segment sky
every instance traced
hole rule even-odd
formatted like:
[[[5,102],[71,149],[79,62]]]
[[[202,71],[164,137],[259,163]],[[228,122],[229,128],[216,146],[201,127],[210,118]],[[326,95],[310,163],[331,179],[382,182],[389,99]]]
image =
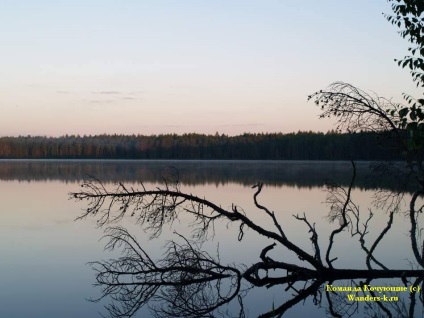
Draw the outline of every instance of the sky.
[[[399,36],[397,28],[386,21],[382,13],[391,13],[389,4],[384,0],[311,0],[299,1],[277,0],[41,0],[0,0],[0,136],[37,135],[45,136],[111,134],[223,133],[231,135],[266,132],[328,131],[335,128],[333,120],[318,119],[319,109],[306,97],[336,81],[344,81],[366,90],[402,103],[402,93],[418,94],[409,72],[398,67],[394,60],[407,54],[407,42]]]

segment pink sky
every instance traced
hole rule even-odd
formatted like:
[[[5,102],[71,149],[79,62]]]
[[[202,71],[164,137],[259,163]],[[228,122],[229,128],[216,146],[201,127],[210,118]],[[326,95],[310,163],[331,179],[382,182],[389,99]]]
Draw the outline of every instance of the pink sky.
[[[139,134],[181,133],[192,132],[212,134],[216,132],[233,135],[245,132],[291,132],[301,130],[326,131],[333,128],[331,120],[318,120],[318,108],[307,102],[307,96],[335,81],[346,81],[366,90],[402,102],[401,92],[418,94],[408,72],[399,68],[392,59],[406,56],[407,43],[397,33],[398,29],[387,22],[381,12],[391,13],[386,1],[291,1],[193,1],[111,1],[26,1],[3,3],[0,15],[0,41],[2,45],[0,84],[0,136],[33,135],[95,134],[108,133]]]

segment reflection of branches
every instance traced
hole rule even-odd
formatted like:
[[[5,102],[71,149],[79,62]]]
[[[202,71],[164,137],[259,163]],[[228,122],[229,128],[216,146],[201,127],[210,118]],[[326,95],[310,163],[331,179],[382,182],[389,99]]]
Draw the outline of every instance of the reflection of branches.
[[[153,236],[159,236],[164,225],[171,224],[182,213],[190,214],[194,219],[192,226],[195,228],[196,239],[205,238],[209,230],[217,219],[225,218],[233,222],[240,222],[239,238],[242,239],[244,225],[261,235],[278,242],[296,254],[315,268],[323,268],[322,264],[313,256],[306,252],[288,239],[276,219],[273,212],[264,209],[266,214],[270,216],[278,230],[278,233],[264,228],[254,223],[238,206],[233,205],[231,210],[226,210],[210,201],[191,194],[180,192],[179,187],[166,183],[163,189],[146,190],[142,184],[142,190],[128,189],[121,183],[113,192],[109,192],[98,179],[83,183],[82,187],[86,190],[70,195],[78,200],[89,200],[89,206],[80,218],[84,218],[90,215],[95,216],[99,215],[99,226],[105,225],[110,222],[122,219],[130,207],[132,208],[131,216],[134,216],[138,211],[137,222],[152,231]],[[258,183],[255,198],[255,203],[259,209],[263,210],[262,206],[257,203],[257,197],[262,189],[262,185]]]
[[[255,223],[243,209],[233,204],[231,209],[225,209],[206,199],[181,191],[177,170],[170,169],[166,171],[162,187],[147,190],[142,183],[140,189],[127,188],[120,183],[114,191],[108,191],[98,179],[83,183],[83,191],[72,194],[76,200],[88,200],[88,207],[81,217],[96,216],[100,227],[121,219],[128,214],[135,217],[137,222],[154,237],[160,236],[164,226],[171,225],[183,214],[192,217],[193,238],[201,242],[214,234],[214,223],[222,219],[238,224],[238,240],[242,240],[247,228],[273,242],[264,248],[259,256],[260,260],[242,270],[233,266],[223,265],[201,250],[195,243],[183,238],[184,244],[168,243],[167,254],[162,261],[152,262],[140,247],[142,252],[137,256],[145,268],[138,272],[127,269],[127,262],[114,261],[96,264],[105,269],[98,278],[99,284],[107,286],[110,281],[101,278],[125,278],[134,285],[139,285],[141,298],[138,303],[123,306],[130,315],[133,309],[152,301],[163,302],[154,308],[157,314],[163,316],[209,316],[220,306],[228,303],[238,296],[242,279],[252,286],[269,288],[284,285],[286,291],[291,290],[295,292],[292,298],[271,311],[264,313],[261,317],[280,317],[295,304],[311,295],[320,300],[318,289],[326,281],[365,279],[369,281],[378,278],[397,278],[424,277],[424,253],[417,242],[420,232],[417,222],[417,213],[423,209],[415,207],[418,196],[424,193],[422,189],[414,194],[410,205],[411,239],[414,255],[421,268],[416,270],[392,270],[374,256],[376,249],[392,227],[394,215],[397,210],[402,196],[398,194],[380,192],[378,198],[380,207],[389,207],[389,215],[387,224],[371,244],[367,240],[373,214],[371,210],[365,222],[361,218],[359,206],[352,200],[352,191],[357,173],[356,164],[352,161],[353,175],[347,188],[336,185],[328,188],[327,202],[330,206],[329,221],[339,220],[339,225],[330,233],[324,261],[322,257],[315,225],[308,221],[306,215],[293,217],[307,225],[313,252],[301,248],[298,243],[290,240],[275,213],[259,202],[258,198],[262,190],[262,184],[255,184],[253,197],[254,205],[270,222],[267,227]],[[398,128],[400,119],[395,112],[387,111],[398,106],[386,99],[365,92],[349,84],[338,82],[331,85],[328,90],[311,95],[322,108],[322,117],[336,115],[339,128],[351,132],[368,131],[390,137],[387,146],[402,151],[408,151],[403,132]],[[350,235],[359,237],[360,248],[366,253],[365,262],[367,269],[336,269],[333,265],[337,258],[331,255],[337,238],[345,230],[350,231]],[[351,304],[345,304],[326,292],[330,314],[335,317],[352,314],[358,308]],[[267,256],[275,246],[283,247],[296,255],[299,261],[295,263],[290,263]],[[105,289],[103,295],[109,295],[116,300],[121,300],[133,293],[125,284],[123,289]],[[414,157],[408,156],[407,161],[409,170],[413,173],[418,165],[413,162]],[[390,310],[382,304],[378,304],[379,308],[389,316]],[[121,230],[122,242],[128,242],[129,235]],[[380,269],[373,269],[372,263],[377,265]]]
[[[359,222],[360,218],[359,217],[359,209],[356,214],[353,214],[356,219],[356,229],[352,232],[352,236],[359,235],[359,240],[361,247],[365,252],[367,256],[366,257],[366,264],[368,269],[372,271],[371,260],[383,269],[387,270],[388,268],[376,259],[373,253],[380,242],[390,229],[392,224],[393,220],[394,211],[391,211],[389,215],[389,220],[387,225],[382,231],[369,249],[365,246],[365,236],[369,233],[368,230],[369,223],[373,216],[373,212],[372,214],[371,210],[369,216],[364,224],[362,229],[360,229]]]
[[[319,279],[311,283],[311,285],[306,288],[302,289],[291,299],[272,311],[259,316],[260,318],[277,317],[282,317],[285,312],[292,307],[305,299],[310,296],[314,296],[314,300],[320,302],[319,295],[318,290],[322,283]]]
[[[389,210],[397,210],[405,195],[404,189],[411,188],[415,189],[413,177],[413,171],[409,170],[405,166],[398,162],[382,161],[374,162],[370,166],[372,173],[371,177],[375,180],[384,180],[385,184],[389,185],[388,189],[380,185],[377,188],[374,195],[374,205],[378,208]]]
[[[383,302],[369,302],[364,313],[366,317],[375,318],[382,318],[387,317],[392,318],[413,318],[418,316],[416,312],[416,293],[409,293],[409,305],[408,305],[406,297],[402,297],[394,293],[389,292],[385,295],[389,298],[392,297],[399,297],[397,301],[381,303]],[[405,286],[410,286],[414,287],[422,284],[423,278],[419,277],[412,281],[405,282]],[[370,291],[370,295],[374,297],[376,296],[375,292]],[[422,297],[422,290],[419,295]]]
[[[120,226],[107,229],[108,249],[122,248],[124,254],[119,259],[91,263],[97,274],[97,282],[102,288],[102,298],[110,296],[114,302],[107,307],[112,317],[130,317],[142,306],[148,304],[158,316],[191,317],[210,317],[221,306],[239,298],[243,279],[252,286],[261,287],[285,286],[286,291],[291,290],[295,293],[292,298],[268,312],[261,317],[280,317],[290,308],[311,295],[320,303],[319,287],[326,281],[361,279],[424,277],[423,270],[390,270],[373,256],[377,246],[391,228],[393,212],[389,214],[389,222],[369,249],[365,241],[372,213],[361,227],[359,207],[353,203],[351,192],[355,175],[355,167],[353,163],[354,172],[349,188],[335,187],[329,189],[328,201],[331,205],[330,218],[340,220],[340,225],[330,235],[326,256],[327,267],[322,263],[316,228],[305,216],[295,215],[296,219],[305,223],[310,233],[313,253],[309,253],[290,240],[274,212],[258,202],[263,184],[254,185],[254,205],[272,220],[270,228],[261,226],[253,222],[242,209],[235,205],[228,211],[208,200],[180,191],[178,180],[165,178],[163,188],[148,190],[142,184],[140,190],[118,185],[114,191],[109,191],[97,178],[83,183],[83,191],[71,194],[76,200],[88,200],[89,205],[80,219],[92,215],[98,217],[100,226],[122,219],[126,214],[132,215],[143,228],[151,231],[151,236],[158,236],[164,226],[170,225],[183,213],[192,216],[193,236],[197,242],[204,240],[213,229],[215,220],[223,219],[239,223],[239,240],[243,239],[245,227],[275,242],[263,248],[259,256],[260,260],[242,270],[238,267],[221,264],[220,260],[203,251],[198,243],[179,236],[182,244],[172,241],[167,243],[163,260],[153,261],[131,235]],[[335,242],[335,236],[348,227],[352,236],[358,235],[361,247],[366,253],[367,270],[355,269],[337,269],[332,266],[334,259],[330,259],[331,248]],[[287,263],[267,255],[277,245],[284,247],[298,256],[300,263]],[[334,298],[326,293],[331,313],[336,318],[340,313],[341,303],[333,307]],[[371,269],[371,261],[380,266],[380,270]],[[351,311],[355,308],[349,303],[344,310]]]
[[[337,258],[330,260],[330,254],[334,241],[334,237],[341,232],[348,226],[347,214],[349,206],[353,204],[351,198],[351,193],[354,182],[356,175],[356,167],[354,162],[352,160],[353,173],[350,185],[347,191],[340,187],[338,188],[340,192],[334,191],[329,193],[333,195],[329,198],[331,205],[331,211],[335,211],[340,219],[340,225],[338,229],[333,230],[330,236],[328,248],[326,254],[326,261],[329,267],[333,268],[332,264]],[[344,200],[340,200],[337,194],[345,196]]]
[[[155,263],[133,237],[123,227],[113,227],[106,230],[106,237],[109,241],[106,246],[110,251],[120,247],[123,251],[123,256],[115,260],[90,263],[96,272],[97,284],[102,287],[102,297],[110,296],[119,305],[111,304],[107,308],[112,317],[130,317],[142,306],[150,301],[157,302],[168,305],[156,308],[156,312],[162,312],[164,316],[181,317],[198,317],[206,315],[236,297],[240,289],[241,272],[233,267],[223,266],[215,259],[206,252],[200,250],[196,243],[187,240],[180,236],[183,240],[184,244],[178,244],[172,241],[167,244],[164,259]],[[224,281],[229,283],[224,285]]]
[[[411,230],[410,232],[412,248],[415,258],[419,264],[423,267],[424,267],[424,251],[419,252],[418,247],[417,241],[416,239],[418,234],[416,233],[418,232],[417,225],[417,217],[418,213],[416,212],[422,212],[423,210],[423,206],[422,206],[417,210],[416,211],[415,205],[417,200],[420,195],[424,195],[424,190],[422,189],[413,194],[412,198],[410,202],[409,212],[410,214]]]
[[[346,295],[342,293],[338,293],[326,290],[325,291],[326,297],[328,304],[328,308],[329,314],[333,317],[337,318],[346,317],[350,317],[357,313],[359,309],[359,302],[350,302],[346,301]],[[331,281],[330,284],[334,284]]]
[[[326,296],[328,304],[328,312],[333,317],[351,317],[361,313],[361,317],[378,318],[413,318],[418,316],[416,312],[416,293],[400,293],[388,291],[382,293],[364,288],[367,286],[372,286],[373,280],[370,278],[364,282],[360,281],[359,284],[353,280],[342,286],[347,289],[352,288],[357,288],[357,292],[350,294],[354,297],[362,297],[363,301],[352,301],[343,293],[330,292],[326,290]],[[423,279],[421,276],[411,281],[405,282],[405,286],[417,286],[422,283]],[[380,286],[391,287],[377,283],[373,283]],[[360,305],[363,305],[363,312],[360,312]],[[370,299],[381,299],[377,302]],[[382,300],[385,296],[388,300]],[[399,283],[394,283],[395,287]],[[410,301],[408,306],[408,296]],[[422,292],[419,293],[421,298]],[[394,298],[397,300],[390,301]]]
[[[254,286],[270,286],[286,284],[293,289],[296,282],[314,280],[318,277],[317,273],[325,269],[320,259],[318,248],[315,255],[310,254],[289,240],[274,213],[259,203],[258,197],[262,189],[262,184],[255,185],[254,203],[256,207],[270,217],[276,230],[267,229],[256,224],[237,206],[233,205],[231,210],[226,210],[203,198],[180,192],[178,182],[170,182],[164,178],[164,188],[152,190],[128,188],[121,184],[113,191],[108,191],[99,180],[93,179],[82,184],[83,191],[71,195],[78,200],[88,200],[90,204],[81,218],[91,215],[98,216],[99,226],[122,219],[127,213],[137,217],[137,222],[152,232],[152,236],[158,236],[161,232],[162,227],[173,222],[183,212],[193,217],[193,234],[197,240],[206,238],[216,219],[225,218],[233,222],[239,222],[239,240],[243,239],[244,227],[248,227],[259,234],[277,242],[264,248],[260,256],[262,261],[252,265],[242,273],[235,267],[224,266],[204,252],[200,252],[199,247],[192,242],[185,239],[185,246],[172,242],[168,243],[167,254],[163,260],[158,263],[153,262],[130,234],[121,228],[112,228],[107,235],[110,240],[108,248],[124,247],[126,256],[113,261],[92,263],[97,271],[97,283],[103,287],[103,297],[109,295],[116,301],[122,302],[122,308],[112,304],[108,309],[115,315],[122,314],[130,315],[147,302],[162,300],[166,304],[154,310],[165,316],[192,316],[209,313],[233,299],[240,290],[240,282],[242,278]],[[266,254],[278,243],[292,251],[316,270],[294,264],[273,260]],[[321,284],[313,283],[309,288],[296,290],[297,298],[277,308],[274,313],[281,314]],[[219,292],[225,289],[221,282],[229,279],[231,288],[225,295]],[[287,275],[268,276],[268,271],[287,271]],[[127,300],[128,295],[132,296],[138,292],[141,296]],[[304,219],[316,236],[315,229]],[[189,284],[184,280],[189,276]],[[178,263],[177,268],[173,261]]]
[[[367,248],[365,241],[365,237],[369,232],[369,223],[373,217],[373,213],[370,211],[369,216],[361,227],[360,220],[360,208],[352,201],[351,192],[351,188],[354,181],[356,168],[354,163],[352,161],[353,170],[353,174],[351,183],[351,187],[347,190],[339,186],[332,186],[328,188],[327,202],[330,206],[329,220],[333,221],[337,219],[340,221],[340,227],[332,232],[330,239],[330,244],[328,249],[326,259],[328,264],[332,268],[331,263],[336,259],[330,260],[329,257],[329,253],[332,246],[335,235],[339,233],[349,225],[352,237],[358,235],[361,248],[366,252],[366,264],[368,269],[372,271],[371,260],[384,270],[389,270],[386,266],[377,260],[373,253],[376,249],[378,245],[390,229],[393,222],[394,210],[389,213],[389,219],[386,227],[381,232],[370,248]]]

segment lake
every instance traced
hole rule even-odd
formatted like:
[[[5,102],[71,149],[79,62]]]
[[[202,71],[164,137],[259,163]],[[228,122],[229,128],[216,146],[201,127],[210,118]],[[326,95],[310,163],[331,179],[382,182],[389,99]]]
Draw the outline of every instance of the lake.
[[[100,317],[100,313],[107,314],[103,307],[109,303],[107,297],[98,303],[86,301],[100,296],[100,288],[95,286],[94,272],[87,263],[119,256],[118,251],[112,252],[104,251],[105,241],[100,241],[104,229],[97,226],[95,217],[76,221],[86,207],[83,202],[69,200],[69,192],[78,192],[82,181],[92,175],[101,180],[108,188],[113,189],[116,183],[123,183],[128,187],[139,187],[141,180],[146,188],[153,188],[160,184],[165,167],[172,166],[178,170],[181,191],[203,197],[228,210],[235,203],[256,223],[265,228],[272,228],[271,219],[254,206],[252,185],[263,181],[264,187],[258,199],[267,208],[274,211],[288,238],[312,254],[310,234],[305,223],[295,219],[293,215],[306,215],[311,224],[315,223],[321,250],[325,251],[330,233],[340,225],[338,220],[332,223],[328,221],[329,206],[324,204],[328,193],[324,190],[327,182],[336,182],[346,188],[351,180],[352,168],[350,162],[319,162],[297,161],[291,162],[265,161],[96,161],[48,160],[44,161],[4,160],[0,162],[0,196],[2,204],[0,215],[0,286],[0,317]],[[249,230],[245,231],[242,241],[238,241],[239,225],[222,221],[216,224],[214,237],[202,246],[213,255],[218,249],[221,263],[249,266],[258,261],[262,249],[273,242]],[[369,176],[369,162],[358,162],[357,177],[351,198],[361,209],[361,222],[365,222],[371,208],[374,215],[368,225],[370,230],[367,236],[370,243],[374,241],[387,224],[388,212],[373,206],[375,189],[397,190],[398,184]],[[409,235],[410,226],[407,216],[398,212],[394,218],[393,228],[379,245],[374,254],[390,269],[410,269],[413,257]],[[134,219],[129,216],[119,221],[140,243],[153,259],[159,259],[165,252],[162,248],[168,239],[181,239],[174,231],[185,236],[190,236],[189,218],[182,216],[170,227],[166,225],[160,238],[149,240],[149,234],[134,223]],[[271,288],[259,288],[249,291],[244,299],[246,317],[256,317],[290,299],[294,291],[285,291],[285,286],[275,286]],[[361,249],[357,236],[352,238],[346,229],[336,238],[332,253],[337,259],[333,266],[339,268],[366,269],[365,254]],[[289,309],[285,317],[306,316],[327,317],[329,311],[322,286],[321,290],[322,301],[320,306],[314,305],[312,297]],[[283,248],[275,248],[268,255],[276,260],[295,263],[301,262],[295,254]],[[373,285],[402,285],[401,280],[380,280],[372,280]],[[222,311],[231,311],[234,318],[238,316],[239,306],[236,300]],[[141,309],[136,317],[149,317],[148,309]],[[365,317],[361,307],[352,317]],[[404,211],[407,207],[407,200],[401,206]],[[387,306],[394,306],[404,303],[400,301]],[[337,282],[338,287],[349,282]],[[404,189],[406,199],[411,195]],[[399,297],[408,299],[409,293]]]

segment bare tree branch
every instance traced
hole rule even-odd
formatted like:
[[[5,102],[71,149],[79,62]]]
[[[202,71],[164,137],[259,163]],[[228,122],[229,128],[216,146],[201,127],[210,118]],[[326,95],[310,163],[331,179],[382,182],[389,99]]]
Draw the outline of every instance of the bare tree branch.
[[[373,96],[348,83],[340,82],[334,82],[325,90],[320,91],[308,96],[308,100],[313,99],[316,104],[321,107],[323,111],[320,117],[336,117],[337,123],[337,128],[341,130],[344,129],[348,131],[360,131],[387,132],[392,131],[398,135],[398,122],[399,118],[388,116],[387,111],[400,105],[396,104],[388,100],[375,94]]]

